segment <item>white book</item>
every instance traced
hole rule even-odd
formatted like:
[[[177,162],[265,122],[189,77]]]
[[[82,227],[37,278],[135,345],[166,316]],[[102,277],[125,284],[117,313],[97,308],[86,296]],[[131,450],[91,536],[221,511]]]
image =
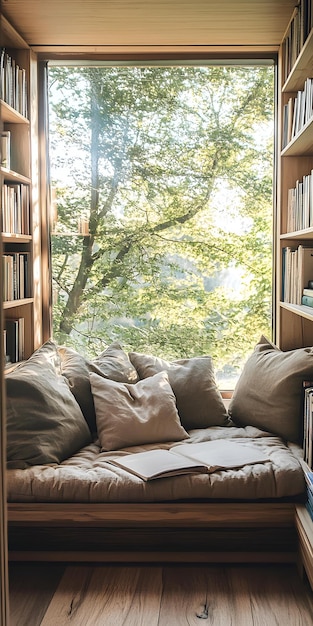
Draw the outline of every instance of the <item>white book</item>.
[[[136,453],[110,460],[109,463],[126,470],[146,481],[189,473],[212,473],[221,469],[238,468],[248,464],[262,463],[269,460],[268,455],[252,444],[226,440],[220,440],[190,444],[179,444],[169,450],[159,449]]]
[[[309,280],[313,280],[313,248],[303,246],[299,244],[298,251],[298,258],[296,282],[297,282],[297,299],[292,303],[300,305],[303,292],[303,289],[307,287]]]
[[[3,167],[9,170],[10,170],[10,141],[11,135],[10,131],[2,131],[1,134],[1,167]]]
[[[173,454],[170,450],[160,449],[156,449],[143,452],[131,454],[108,461],[109,463],[127,471],[137,476],[145,481],[179,475],[189,473],[207,473],[207,468],[203,464],[187,458],[183,458],[179,455]]]

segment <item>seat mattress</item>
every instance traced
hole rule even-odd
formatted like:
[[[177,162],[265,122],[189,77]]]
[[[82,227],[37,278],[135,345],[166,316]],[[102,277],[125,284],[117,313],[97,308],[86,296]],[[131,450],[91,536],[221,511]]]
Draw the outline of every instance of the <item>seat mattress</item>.
[[[235,439],[242,443],[252,443],[269,456],[269,461],[245,466],[235,469],[220,470],[209,474],[190,474],[158,479],[146,482],[124,470],[109,464],[109,460],[129,454],[159,448],[168,449],[174,446],[174,443],[138,446],[112,452],[101,452],[100,441],[96,440],[60,464],[39,465],[24,469],[7,470],[7,493],[9,502],[108,503],[137,503],[200,500],[252,500],[286,498],[302,496],[305,491],[305,482],[300,460],[302,456],[300,447],[285,442],[278,437],[250,426],[243,428],[232,426],[192,430],[189,434],[191,438],[183,442],[194,443],[219,439]]]

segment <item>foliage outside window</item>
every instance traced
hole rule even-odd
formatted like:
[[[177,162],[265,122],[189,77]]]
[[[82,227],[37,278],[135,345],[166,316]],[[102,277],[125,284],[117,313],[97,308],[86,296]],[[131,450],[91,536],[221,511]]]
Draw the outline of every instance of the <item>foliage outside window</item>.
[[[273,66],[181,66],[49,67],[51,177],[55,195],[52,231],[53,307],[53,332],[56,340],[93,356],[114,340],[120,341],[126,350],[147,352],[170,359],[209,354],[213,357],[217,376],[224,389],[237,376],[245,359],[262,333],[271,336],[273,107]]]

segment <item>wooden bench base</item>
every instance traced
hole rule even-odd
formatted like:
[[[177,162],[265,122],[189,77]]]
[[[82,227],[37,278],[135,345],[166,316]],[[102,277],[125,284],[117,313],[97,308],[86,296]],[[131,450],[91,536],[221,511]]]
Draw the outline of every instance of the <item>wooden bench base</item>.
[[[295,505],[291,503],[166,503],[128,504],[8,504],[8,534],[10,559],[31,560],[116,561],[150,562],[155,561],[216,562],[294,562],[297,556],[298,540],[295,525]]]

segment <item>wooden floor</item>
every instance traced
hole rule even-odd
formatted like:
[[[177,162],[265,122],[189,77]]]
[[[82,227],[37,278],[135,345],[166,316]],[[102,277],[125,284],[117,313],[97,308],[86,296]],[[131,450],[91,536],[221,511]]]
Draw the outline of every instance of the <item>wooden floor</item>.
[[[77,626],[189,626],[205,624],[219,626],[313,626],[313,596],[306,580],[302,581],[294,565],[239,565],[215,566],[173,565],[159,566],[113,565],[79,565],[10,563],[10,590],[11,626],[65,626],[69,624]]]

